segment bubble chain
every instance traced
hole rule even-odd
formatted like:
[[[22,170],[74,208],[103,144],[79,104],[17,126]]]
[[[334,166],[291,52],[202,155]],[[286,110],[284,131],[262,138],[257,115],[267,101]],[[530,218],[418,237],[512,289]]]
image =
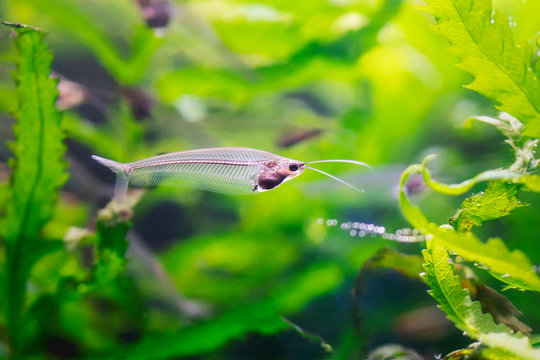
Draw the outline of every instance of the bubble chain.
[[[325,224],[329,227],[334,227],[339,226],[342,230],[347,231],[351,237],[358,237],[362,238],[369,235],[370,237],[380,236],[384,239],[400,242],[411,243],[416,242],[420,242],[428,240],[433,236],[429,235],[423,235],[416,229],[402,228],[393,233],[386,232],[386,228],[383,226],[379,226],[374,224],[358,222],[340,222],[336,219],[327,219],[326,221],[320,217],[316,222],[321,225]]]

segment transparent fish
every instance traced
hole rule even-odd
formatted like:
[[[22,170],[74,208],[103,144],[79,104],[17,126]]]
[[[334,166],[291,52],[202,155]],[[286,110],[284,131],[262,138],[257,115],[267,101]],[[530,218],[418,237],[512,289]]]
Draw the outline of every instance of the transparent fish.
[[[249,148],[233,147],[223,147],[184,151],[160,155],[129,163],[121,163],[94,155],[91,157],[117,174],[114,193],[115,201],[122,201],[128,188],[128,184],[143,187],[152,187],[160,185],[176,185],[181,184],[208,191],[230,194],[248,194],[266,191],[276,188],[285,182],[298,176],[306,169],[314,170],[332,178],[358,191],[363,191],[336,177],[320,170],[307,166],[307,164],[326,162],[345,162],[370,167],[363,162],[351,160],[324,160],[305,162],[290,159],[264,151]]]

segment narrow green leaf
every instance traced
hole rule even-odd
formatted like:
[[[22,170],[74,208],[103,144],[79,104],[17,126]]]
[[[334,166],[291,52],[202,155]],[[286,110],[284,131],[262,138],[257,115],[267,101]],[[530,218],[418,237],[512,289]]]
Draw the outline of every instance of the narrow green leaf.
[[[467,87],[498,102],[497,108],[512,115],[520,120],[526,126],[525,135],[533,137],[540,137],[540,82],[533,68],[530,45],[516,46],[509,24],[509,20],[502,12],[492,10],[491,0],[430,0],[428,5],[422,8],[434,15],[438,23],[435,29],[451,43],[450,51],[462,61],[459,66],[473,75],[475,79]]]
[[[419,171],[422,175],[426,184],[434,190],[440,193],[450,195],[461,195],[468,191],[475,185],[480,182],[495,180],[514,182],[514,181],[518,182],[523,175],[522,173],[506,170],[490,170],[482,172],[472,178],[457,184],[446,184],[437,182],[432,178],[431,173],[427,167],[428,162],[436,157],[434,154],[428,156],[424,159]]]
[[[484,243],[470,232],[462,233],[457,233],[452,230],[444,230],[428,220],[418,207],[413,206],[406,197],[404,187],[409,177],[415,173],[423,173],[429,175],[426,171],[424,161],[424,165],[417,164],[409,166],[402,175],[400,182],[400,205],[403,213],[411,225],[415,227],[425,234],[434,237],[448,249],[454,251],[469,261],[477,262],[487,267],[492,275],[512,287],[540,292],[540,278],[532,269],[532,264],[525,254],[519,251],[510,251],[501,239],[493,238]],[[442,189],[452,192],[464,189],[443,184]],[[499,176],[498,172],[493,173],[495,179]],[[489,177],[480,177],[485,180],[489,180]],[[465,187],[471,185],[466,183]]]
[[[16,159],[10,162],[13,170],[10,192],[6,204],[5,216],[0,225],[0,233],[5,242],[7,257],[6,292],[4,310],[6,314],[11,345],[18,348],[21,315],[24,310],[26,282],[32,262],[34,252],[41,248],[39,232],[52,215],[59,189],[67,179],[66,164],[62,159],[65,149],[63,142],[64,135],[60,127],[61,117],[54,104],[57,96],[57,80],[50,78],[51,54],[43,40],[43,34],[36,29],[19,24],[16,28],[17,36],[15,42],[19,57],[15,77],[17,88],[18,108],[16,114],[17,122],[14,128],[16,141],[11,145]]]
[[[436,239],[427,242],[427,250],[423,251],[425,262],[425,273],[423,277],[431,289],[430,293],[436,300],[441,308],[447,315],[448,319],[452,321],[464,334],[480,341],[487,346],[509,352],[519,359],[540,359],[540,350],[532,347],[527,337],[520,334],[513,334],[507,326],[495,323],[491,315],[482,313],[480,302],[470,300],[469,291],[462,288],[460,278],[454,274],[453,265],[450,261],[445,246]]]

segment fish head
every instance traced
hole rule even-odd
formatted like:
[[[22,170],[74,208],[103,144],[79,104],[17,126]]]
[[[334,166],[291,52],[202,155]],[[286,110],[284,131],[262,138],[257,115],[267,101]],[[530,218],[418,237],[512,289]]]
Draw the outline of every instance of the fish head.
[[[257,178],[257,183],[256,190],[260,192],[274,189],[283,183],[300,175],[305,169],[305,162],[294,160],[284,158],[282,159],[266,161],[263,165],[263,169],[259,174]]]

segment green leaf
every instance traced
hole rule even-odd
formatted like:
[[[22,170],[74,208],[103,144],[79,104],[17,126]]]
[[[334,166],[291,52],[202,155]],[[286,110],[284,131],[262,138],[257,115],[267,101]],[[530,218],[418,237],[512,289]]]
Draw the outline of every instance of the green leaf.
[[[462,61],[459,66],[473,75],[475,79],[467,87],[498,102],[497,108],[512,115],[525,124],[525,135],[533,137],[540,137],[540,82],[533,68],[531,46],[516,46],[509,24],[509,19],[499,11],[493,11],[491,0],[432,0],[423,8],[434,16],[438,23],[435,29],[451,43],[450,51]]]
[[[97,220],[96,235],[96,258],[94,270],[93,282],[87,290],[91,290],[95,287],[106,285],[115,280],[125,270],[125,266],[127,262],[125,255],[128,246],[128,242],[126,236],[131,225],[130,220],[133,213],[133,208],[138,202],[143,192],[131,192],[122,204],[111,202],[103,209],[99,211]]]
[[[439,304],[439,308],[447,314],[448,319],[455,323],[455,325],[467,335],[480,341],[485,345],[511,353],[516,357],[522,359],[538,359],[540,355],[540,350],[532,347],[527,337],[520,334],[512,334],[510,329],[504,325],[495,323],[491,315],[482,313],[480,303],[471,300],[468,290],[462,289],[460,278],[454,274],[453,265],[443,244],[436,239],[427,242],[427,250],[423,251],[425,262],[425,273],[423,277],[431,289],[430,293]]]
[[[520,202],[517,197],[518,192],[522,186],[518,184],[501,181],[491,181],[485,191],[465,199],[457,213],[451,220],[451,225],[460,232],[468,231],[474,226],[479,226],[484,222],[502,217],[507,215],[516,208],[527,205]]]
[[[380,31],[399,11],[402,0],[386,0],[372,17],[370,23],[358,30],[350,31],[331,41],[312,41],[303,43],[301,47],[287,59],[266,66],[254,67],[250,73],[236,71],[228,69],[201,67],[186,67],[165,74],[157,82],[156,86],[162,100],[169,102],[175,102],[181,95],[190,94],[204,97],[221,99],[238,104],[243,104],[258,95],[286,91],[304,86],[308,84],[326,79],[351,81],[351,63],[377,45],[377,37]],[[262,41],[258,37],[256,46],[263,44],[262,48],[268,49],[269,44],[275,39],[267,39]],[[235,38],[246,45],[247,29],[243,27],[240,31],[243,35]],[[266,35],[270,37],[277,36],[273,30]],[[253,44],[249,43],[250,51],[253,51]],[[291,42],[290,36],[286,35],[287,41]],[[254,27],[250,22],[249,27]]]
[[[137,83],[144,74],[154,53],[163,44],[163,39],[157,36],[152,30],[141,24],[136,30],[131,41],[130,57],[126,58],[117,50],[117,46],[110,38],[111,31],[102,30],[98,24],[97,19],[93,19],[89,13],[84,11],[76,2],[61,0],[51,0],[46,2],[31,0],[18,0],[18,6],[30,6],[43,17],[48,17],[55,25],[70,30],[69,34],[90,50],[109,72],[122,84],[127,85]]]
[[[493,238],[484,243],[480,239],[470,232],[462,233],[457,233],[452,230],[444,230],[428,220],[418,207],[413,206],[406,197],[404,187],[409,177],[415,173],[423,173],[427,182],[431,187],[434,183],[429,176],[424,160],[424,165],[418,164],[409,166],[402,175],[400,182],[400,205],[403,213],[411,225],[415,227],[425,234],[435,238],[448,249],[454,251],[467,260],[480,263],[487,267],[492,275],[512,287],[529,290],[540,291],[540,278],[532,269],[532,264],[525,254],[519,251],[510,251],[501,239]],[[501,178],[500,172],[485,172],[472,179],[455,186],[440,184],[434,188],[452,193],[458,193],[471,186],[474,181],[485,180],[490,180],[490,175],[496,179]]]
[[[431,155],[424,159],[421,172],[427,184],[436,191],[444,194],[455,195],[463,194],[479,182],[491,180],[486,191],[468,198],[462,203],[462,207],[453,218],[450,219],[451,225],[460,232],[468,231],[474,226],[479,226],[484,222],[502,217],[507,215],[514,209],[525,205],[517,199],[518,192],[522,187],[521,183],[527,181],[529,175],[524,175],[518,172],[506,170],[491,170],[483,172],[473,177],[458,184],[444,184],[433,180],[430,172],[426,165],[428,161],[435,157]],[[533,185],[530,185],[534,187],[534,182],[529,180]]]
[[[281,315],[291,314],[299,310],[312,299],[328,292],[335,288],[341,280],[343,275],[339,267],[333,264],[317,264],[307,269],[287,284],[284,288],[277,290],[274,296],[258,303],[236,306],[210,322],[201,323],[181,329],[176,332],[162,333],[158,336],[149,336],[131,349],[122,351],[121,357],[126,357],[130,359],[168,359],[208,352],[224,345],[227,341],[241,337],[247,333],[252,332],[263,334],[273,334],[291,327],[288,323],[282,320]]]
[[[433,179],[429,170],[426,166],[428,162],[436,157],[434,154],[426,156],[419,171],[423,176],[424,180],[429,187],[440,193],[450,195],[461,195],[468,191],[475,185],[480,182],[493,180],[497,180],[513,182],[519,182],[519,180],[524,174],[515,171],[503,170],[490,170],[482,172],[472,178],[457,184],[446,184],[437,182]]]
[[[522,314],[509,299],[488,286],[473,278],[471,282],[475,288],[473,293],[475,297],[482,304],[482,311],[486,313],[489,312],[493,317],[496,322],[504,324],[516,332],[518,331],[530,337],[530,332],[532,329],[518,319],[518,315]]]
[[[417,279],[423,268],[422,265],[422,258],[418,255],[408,255],[389,248],[385,248],[380,250],[370,259],[364,264],[364,269],[385,268],[392,269],[410,278]]]
[[[401,345],[393,344],[387,344],[379,347],[369,353],[368,358],[371,360],[420,360],[424,358],[417,353],[417,352],[411,349],[405,347]]]
[[[3,308],[6,314],[11,344],[15,347],[19,347],[20,318],[25,306],[26,282],[35,254],[41,247],[40,231],[53,214],[59,189],[67,179],[66,164],[62,159],[65,149],[63,142],[64,135],[60,127],[61,117],[54,104],[57,96],[57,80],[50,78],[51,54],[43,40],[43,33],[33,28],[21,25],[15,25],[17,36],[15,42],[19,57],[15,77],[17,85],[18,109],[16,113],[17,122],[14,129],[16,139],[12,146],[15,158],[10,164],[13,170],[9,196],[6,203],[5,216],[0,225],[1,236],[4,240],[7,252],[6,296]]]
[[[524,175],[524,176],[520,178],[520,182],[526,186],[528,190],[540,193],[540,176],[538,175]]]

